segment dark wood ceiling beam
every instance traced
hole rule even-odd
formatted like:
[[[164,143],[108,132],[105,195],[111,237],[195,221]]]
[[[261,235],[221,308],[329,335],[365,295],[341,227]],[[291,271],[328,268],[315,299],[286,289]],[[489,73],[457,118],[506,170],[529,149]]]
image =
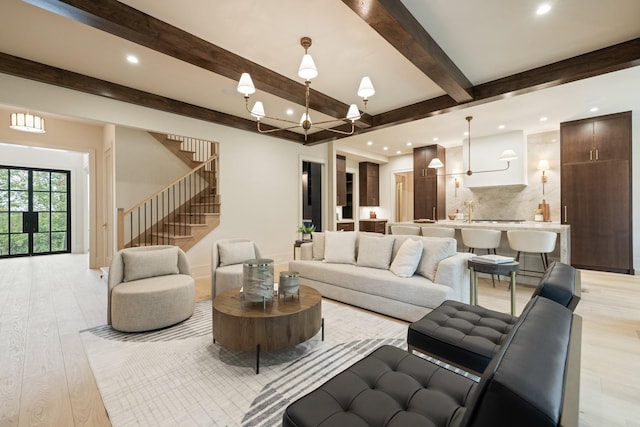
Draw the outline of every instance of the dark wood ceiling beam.
[[[116,0],[24,0],[27,2],[41,8],[154,50],[236,81],[240,78],[241,72],[249,72],[257,89],[261,90],[300,105],[305,105],[305,85],[290,79],[175,27]],[[345,117],[349,106],[318,91],[310,89],[310,108],[336,118]],[[360,121],[359,127],[367,127],[371,125],[371,117],[364,114]]]
[[[214,123],[224,125],[243,130],[258,133],[255,121],[246,119],[165,97],[98,79],[0,52],[0,73],[11,75],[111,99]],[[280,131],[269,134],[298,143],[305,143],[304,135],[289,131]],[[272,126],[262,124],[264,129],[274,129]]]
[[[519,95],[584,79],[640,65],[640,37],[632,40],[607,47],[523,72],[482,84],[475,87],[476,100],[484,102],[501,99],[507,96]],[[632,91],[637,88],[628,88]]]
[[[429,78],[446,92],[450,96],[459,103],[470,101],[474,98],[473,85],[462,72],[400,1],[396,0],[342,0],[348,6]]]
[[[632,40],[516,74],[479,85],[474,88],[476,100],[465,103],[457,103],[448,96],[443,96],[431,99],[378,114],[373,117],[373,127],[366,129],[356,130],[357,134],[373,131],[458,110],[499,100],[504,98],[536,91],[636,66],[640,66],[640,38]],[[314,134],[307,140],[307,145],[314,145],[343,137],[324,132]]]

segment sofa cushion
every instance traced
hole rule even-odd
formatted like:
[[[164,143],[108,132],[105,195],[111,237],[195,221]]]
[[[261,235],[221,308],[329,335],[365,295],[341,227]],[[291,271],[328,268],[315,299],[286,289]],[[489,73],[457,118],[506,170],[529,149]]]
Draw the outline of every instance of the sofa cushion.
[[[169,247],[171,248],[144,250],[129,250],[121,252],[124,266],[124,276],[123,281],[127,282],[152,277],[174,274],[178,274],[178,247]]]
[[[423,244],[421,240],[408,239],[402,244],[389,269],[399,277],[407,278],[413,276],[420,261],[423,249]]]
[[[318,388],[288,406],[284,412],[282,425],[286,427],[315,426],[418,426],[443,427],[459,425],[469,398],[474,395],[478,385],[469,379],[412,355],[401,349],[385,345],[329,380]]]
[[[482,373],[505,340],[508,334],[519,319],[511,315],[456,301],[446,301],[418,321],[412,323],[408,328],[407,343],[412,346],[436,358],[477,373]]]
[[[323,260],[325,251],[325,240],[324,233],[320,232],[312,232],[312,259],[317,260]]]
[[[424,246],[420,262],[416,270],[416,274],[419,274],[433,281],[436,273],[437,267],[440,261],[456,254],[457,246],[457,242],[454,238],[422,237],[423,246]]]
[[[359,266],[383,269],[385,270],[389,268],[394,241],[393,236],[385,236],[383,235],[373,236],[362,234],[359,237],[358,248],[357,265]]]
[[[325,254],[324,258],[327,263],[335,263],[354,264],[356,260],[355,256],[356,248],[356,240],[357,234],[354,232],[337,232],[327,231],[325,234]]]
[[[256,259],[254,243],[250,241],[246,241],[244,242],[224,242],[218,243],[219,258],[220,260],[219,267],[227,266],[228,265],[241,264],[248,260]]]
[[[421,276],[417,275],[407,278],[400,278],[390,271],[346,264],[331,264],[315,261],[302,261],[298,260],[289,262],[289,269],[299,272],[300,284],[314,284],[305,280],[331,284],[343,288],[355,291],[378,296],[422,307],[435,308],[447,299],[452,299],[455,294],[454,290],[448,286],[434,283]]]

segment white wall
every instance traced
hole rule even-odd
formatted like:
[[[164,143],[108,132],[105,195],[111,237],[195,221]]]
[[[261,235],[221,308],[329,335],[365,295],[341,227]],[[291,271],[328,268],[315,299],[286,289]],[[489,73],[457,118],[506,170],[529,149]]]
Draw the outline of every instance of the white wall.
[[[48,121],[52,114],[74,117],[95,121],[98,128],[99,160],[91,160],[92,185],[102,188],[102,147],[103,141],[102,126],[108,123],[126,127],[195,137],[219,142],[221,211],[221,225],[187,253],[196,277],[209,275],[211,245],[218,238],[247,237],[255,240],[266,257],[272,258],[278,263],[291,259],[293,254],[293,243],[297,236],[301,203],[299,190],[301,159],[307,159],[327,161],[327,146],[323,144],[312,147],[306,147],[299,144],[137,106],[6,75],[0,73],[0,104],[18,106],[41,112]],[[102,224],[100,214],[102,206],[99,199],[95,204],[96,218],[91,225],[92,233],[96,233],[97,224]],[[117,155],[121,148],[118,143]]]
[[[118,126],[115,132],[116,158],[116,208],[122,208],[128,210],[139,202],[151,196],[187,173],[190,169],[184,162],[180,161],[167,149],[146,131]]]

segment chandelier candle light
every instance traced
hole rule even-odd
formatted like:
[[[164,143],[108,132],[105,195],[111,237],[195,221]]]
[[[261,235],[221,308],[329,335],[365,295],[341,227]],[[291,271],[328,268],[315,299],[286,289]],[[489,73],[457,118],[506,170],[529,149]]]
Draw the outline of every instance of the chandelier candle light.
[[[302,37],[300,43],[305,51],[297,75],[305,81],[305,110],[299,122],[275,117],[267,116],[262,102],[258,100],[250,110],[249,107],[249,98],[256,90],[249,73],[242,73],[237,88],[238,92],[244,94],[246,110],[256,119],[257,125],[257,130],[261,133],[269,133],[277,131],[294,129],[298,127],[302,127],[306,142],[308,131],[313,128],[330,131],[336,133],[346,135],[352,135],[355,130],[355,121],[360,119],[362,114],[359,110],[356,104],[351,104],[344,118],[334,119],[318,122],[312,122],[309,112],[310,84],[311,80],[319,75],[312,57],[308,54],[308,50],[312,43],[311,37]],[[366,112],[368,98],[375,94],[375,90],[369,77],[366,76],[362,78],[357,94],[363,99],[364,108],[362,112]],[[260,121],[264,118],[288,124],[284,127],[265,130],[261,128]],[[351,130],[347,132],[338,129],[322,126],[331,123],[340,122],[351,121]]]
[[[493,172],[505,171],[509,169],[510,165],[510,161],[515,160],[518,158],[514,150],[510,149],[504,150],[502,154],[500,155],[499,160],[508,162],[505,168],[499,169],[486,170],[474,171],[471,170],[471,140],[470,123],[473,118],[472,116],[467,116],[466,119],[468,123],[468,170],[466,171],[466,175],[470,176],[474,174],[482,173]],[[432,159],[427,168],[439,169],[445,167],[441,160],[437,158]],[[444,174],[444,176],[454,175],[458,175],[461,173],[454,173],[450,174]]]

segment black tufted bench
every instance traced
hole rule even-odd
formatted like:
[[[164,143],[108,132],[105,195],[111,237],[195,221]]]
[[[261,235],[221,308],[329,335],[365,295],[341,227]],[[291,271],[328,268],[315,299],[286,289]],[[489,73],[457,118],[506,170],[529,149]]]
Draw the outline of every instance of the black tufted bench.
[[[542,297],[535,297],[523,312],[518,323],[512,328],[478,383],[398,348],[383,346],[287,407],[283,416],[283,427],[323,426],[332,427],[386,426],[464,427],[537,427],[577,425],[579,378],[579,357],[581,326],[580,317],[572,314],[569,309]]]
[[[504,342],[510,331],[518,321],[518,317],[476,306],[450,300],[445,302],[421,319],[411,324],[408,329],[407,341],[409,350],[424,353],[468,371],[481,374]],[[540,296],[574,310],[580,298],[581,292],[580,272],[570,265],[554,262],[549,266],[534,292],[532,298]]]

